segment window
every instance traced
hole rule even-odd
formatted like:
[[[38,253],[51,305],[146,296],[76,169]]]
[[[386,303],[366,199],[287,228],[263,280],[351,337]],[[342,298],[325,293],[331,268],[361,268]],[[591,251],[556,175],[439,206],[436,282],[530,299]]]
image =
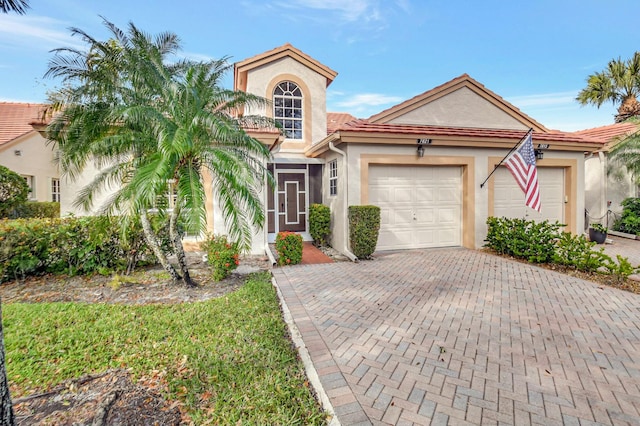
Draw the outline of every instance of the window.
[[[303,114],[302,107],[302,93],[299,87],[293,82],[286,81],[277,85],[274,91],[273,99],[274,105],[274,118],[276,122],[280,124],[285,132],[286,137],[290,139],[302,139],[302,128],[303,130],[302,121]]]
[[[53,202],[60,202],[60,183],[59,179],[55,178],[51,178],[51,198]]]
[[[337,195],[337,182],[338,178],[337,167],[337,160],[333,160],[329,162],[329,192],[331,196],[333,196]]]
[[[25,180],[29,189],[28,196],[29,200],[33,200],[36,198],[35,189],[35,177],[30,175],[22,175],[22,176]]]

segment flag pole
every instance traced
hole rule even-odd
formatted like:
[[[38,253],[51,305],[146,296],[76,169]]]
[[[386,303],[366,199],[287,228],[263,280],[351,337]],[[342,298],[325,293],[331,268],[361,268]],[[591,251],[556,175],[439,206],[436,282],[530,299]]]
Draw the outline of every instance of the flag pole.
[[[533,128],[530,128],[528,132],[514,145],[511,149],[502,159],[499,163],[495,165],[493,170],[484,181],[481,185],[480,183],[480,188],[483,188],[486,183],[493,174],[504,161],[521,143],[529,134],[533,132]]]

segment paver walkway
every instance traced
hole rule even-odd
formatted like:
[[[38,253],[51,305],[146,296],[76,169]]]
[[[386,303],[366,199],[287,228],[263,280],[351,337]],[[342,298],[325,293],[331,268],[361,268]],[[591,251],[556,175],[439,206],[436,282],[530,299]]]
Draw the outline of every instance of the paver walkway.
[[[476,251],[456,248],[408,251],[385,254],[372,261],[274,268],[273,273],[340,422],[344,425],[367,424],[499,424],[640,425],[640,296]]]

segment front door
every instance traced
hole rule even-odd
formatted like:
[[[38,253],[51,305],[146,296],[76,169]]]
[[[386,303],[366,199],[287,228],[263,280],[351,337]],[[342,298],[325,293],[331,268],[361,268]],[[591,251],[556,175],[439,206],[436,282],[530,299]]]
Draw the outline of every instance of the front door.
[[[290,170],[283,172],[277,172],[277,181],[278,185],[276,197],[277,201],[278,231],[307,232],[307,206],[306,171],[296,171]]]

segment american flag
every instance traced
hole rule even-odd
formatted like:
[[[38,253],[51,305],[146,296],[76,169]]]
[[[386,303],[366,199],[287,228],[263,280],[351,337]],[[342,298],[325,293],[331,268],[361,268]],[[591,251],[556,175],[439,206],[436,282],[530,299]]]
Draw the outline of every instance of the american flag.
[[[525,194],[525,205],[539,212],[541,207],[539,188],[536,164],[531,132],[529,132],[520,146],[505,159],[504,164],[511,172],[519,186]]]

